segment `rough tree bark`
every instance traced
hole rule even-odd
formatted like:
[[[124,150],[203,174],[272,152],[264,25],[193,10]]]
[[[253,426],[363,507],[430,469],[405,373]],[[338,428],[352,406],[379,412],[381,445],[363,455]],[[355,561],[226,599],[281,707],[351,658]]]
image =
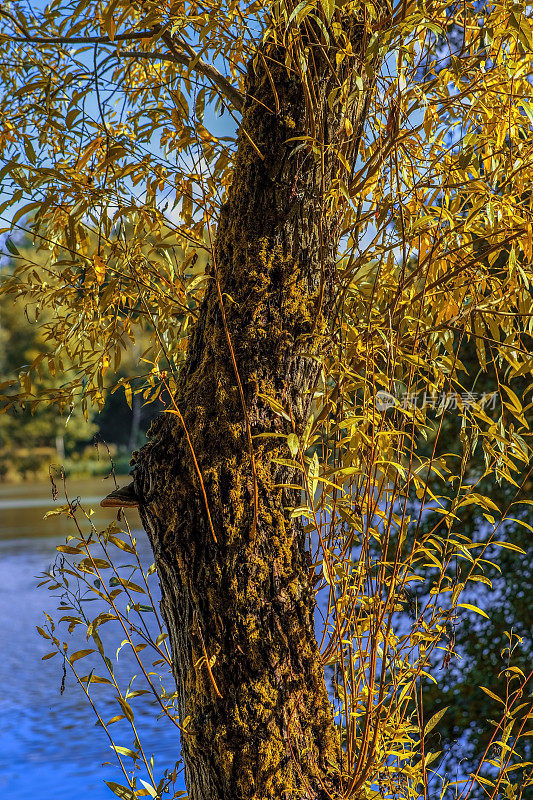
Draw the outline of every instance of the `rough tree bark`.
[[[275,397],[292,415],[298,433],[308,416],[334,301],[335,261],[338,244],[338,217],[328,207],[328,195],[342,168],[334,150],[340,147],[349,159],[354,140],[339,111],[330,111],[327,100],[332,88],[362,71],[356,56],[333,69],[336,53],[309,42],[311,98],[300,76],[285,67],[285,52],[266,45],[250,67],[233,183],[219,221],[208,287],[174,398],[181,415],[167,413],[153,423],[148,443],[135,457],[134,482],[142,519],[152,545],[162,590],[162,609],[169,633],[180,716],[185,777],[191,800],[258,800],[336,796],[339,785],[339,743],[328,698],[313,623],[314,602],[305,536],[286,510],[300,503],[300,493],[289,484],[301,484],[301,475],[274,459],[289,457],[285,438],[250,438],[262,433],[289,434],[293,427],[274,412],[262,396]],[[325,145],[319,157],[287,139],[312,133]],[[364,114],[365,95],[355,92],[350,121],[356,132]],[[353,53],[360,54],[364,44],[360,26],[352,26]]]

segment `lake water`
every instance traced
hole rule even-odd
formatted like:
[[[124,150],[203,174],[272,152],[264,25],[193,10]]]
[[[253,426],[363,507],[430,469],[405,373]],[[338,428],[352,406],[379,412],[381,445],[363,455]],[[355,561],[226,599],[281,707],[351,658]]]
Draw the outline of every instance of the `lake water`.
[[[103,780],[125,783],[103,728],[95,725],[95,715],[72,675],[67,675],[65,692],[60,694],[62,671],[60,655],[43,662],[42,657],[53,648],[35,632],[36,625],[43,625],[43,610],[54,613],[58,602],[46,588],[36,589],[40,574],[48,569],[56,556],[56,545],[64,543],[66,535],[75,533],[71,520],[58,516],[42,519],[47,511],[64,502],[60,497],[53,503],[49,484],[24,484],[0,487],[0,731],[0,798],[16,800],[110,800],[115,797]],[[167,719],[158,720],[158,709],[153,701],[140,697],[135,700],[135,720],[148,756],[155,754],[154,775],[161,779],[165,768],[172,768],[179,754],[177,730]],[[116,516],[113,509],[101,509],[98,504],[101,498],[110,491],[109,480],[69,481],[69,496],[82,498],[85,507],[94,509],[93,522],[101,530]],[[145,564],[150,564],[150,551],[137,514],[130,512],[127,517],[138,538],[138,549]],[[117,744],[127,747],[132,745],[131,731],[125,722],[118,722],[112,728]],[[124,648],[119,659],[117,680],[127,682],[132,667]],[[100,628],[105,644],[121,644],[120,633],[109,624]],[[101,712],[108,718],[117,713],[116,706],[102,694]],[[77,645],[70,650],[92,647],[83,636],[78,636]],[[172,690],[171,678],[165,685]]]

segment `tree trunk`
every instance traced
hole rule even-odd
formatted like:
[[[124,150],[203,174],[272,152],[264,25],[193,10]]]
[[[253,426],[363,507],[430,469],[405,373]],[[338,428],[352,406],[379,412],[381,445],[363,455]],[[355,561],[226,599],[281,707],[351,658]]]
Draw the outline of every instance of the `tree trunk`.
[[[209,285],[178,383],[174,413],[165,414],[152,425],[149,442],[136,456],[135,480],[141,515],[153,548],[162,590],[162,610],[169,632],[181,725],[185,777],[191,800],[253,800],[336,797],[339,790],[340,746],[325,685],[323,668],[314,633],[314,601],[305,535],[287,511],[300,503],[301,473],[276,461],[290,458],[286,440],[293,424],[274,412],[264,396],[275,398],[292,416],[297,434],[302,431],[310,409],[333,306],[339,218],[327,197],[344,170],[334,149],[349,157],[354,138],[339,111],[330,111],[327,101],[330,91],[358,68],[358,61],[347,60],[333,74],[334,52],[315,52],[312,77],[313,99],[295,72],[284,67],[285,53],[266,47],[250,68],[233,181],[216,236]],[[311,127],[322,146],[318,155],[288,139],[310,133]],[[352,106],[351,123],[356,132],[365,106],[363,92]],[[361,52],[361,32],[353,27],[354,52]]]

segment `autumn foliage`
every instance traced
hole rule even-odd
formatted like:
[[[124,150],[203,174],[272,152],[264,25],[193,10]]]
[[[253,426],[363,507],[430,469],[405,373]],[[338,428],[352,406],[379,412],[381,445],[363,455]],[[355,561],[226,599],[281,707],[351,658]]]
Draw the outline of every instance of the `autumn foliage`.
[[[243,434],[243,452],[259,453],[268,436],[282,438],[277,461],[298,476],[299,503],[283,511],[305,534],[317,604],[318,641],[338,737],[337,783],[344,798],[527,798],[533,784],[531,764],[522,759],[521,740],[531,734],[531,675],[509,664],[518,641],[511,631],[501,667],[500,718],[486,722],[491,738],[480,765],[468,775],[444,771],[447,754],[427,746],[447,709],[439,708],[429,720],[424,712],[425,687],[437,685],[456,653],[454,631],[465,615],[491,613],[476,605],[476,587],[491,584],[485,573],[502,548],[514,551],[513,528],[530,525],[522,518],[531,453],[533,222],[533,23],[528,5],[512,2],[336,2],[332,0],[203,3],[56,1],[40,12],[15,1],[0,10],[0,143],[5,245],[16,265],[0,288],[46,314],[47,353],[21,369],[17,380],[2,388],[6,405],[102,406],[107,391],[141,392],[144,402],[162,398],[170,415],[180,413],[172,400],[209,284],[215,286],[214,238],[233,177],[241,140],[262,159],[262,141],[240,124],[252,70],[276,76],[284,69],[303,86],[303,123],[282,117],[300,174],[321,164],[331,177],[316,202],[325,218],[335,218],[338,243],[331,296],[335,301],[312,356],[318,365],[309,418],[300,427],[284,397],[266,392],[261,400],[280,424],[254,438],[250,425]],[[137,578],[123,579],[113,565],[113,547],[135,555],[135,539],[119,526],[100,533],[68,502],[62,510],[79,521],[73,540],[60,550],[72,562],[64,572],[81,580],[108,608],[90,622],[75,605],[64,618],[72,626],[86,627],[103,672],[83,676],[78,663],[90,650],[69,654],[60,626],[44,630],[90,695],[94,680],[108,683],[133,730],[133,746],[115,747],[126,785],[113,787],[118,797],[159,796],[172,786],[173,772],[157,776],[138,739],[129,695],[114,683],[112,666],[98,636],[98,627],[114,618],[123,626],[147,685],[175,727],[188,728],[154,674],[170,668],[163,625],[156,636],[154,669],[140,655],[147,638],[138,591],[151,606],[150,579],[139,563]],[[142,330],[152,342],[142,356],[144,386],[113,378],[123,355]],[[338,121],[337,137],[328,142],[321,127],[317,55],[331,54],[331,88],[323,106]],[[460,420],[459,454],[441,448],[441,433],[449,414]],[[39,373],[60,374],[66,362],[75,365],[45,398],[35,392]],[[39,266],[16,250],[17,235],[29,232],[40,252]],[[483,523],[484,537],[466,536],[461,520],[473,505]],[[218,660],[206,650],[199,668],[216,689]],[[513,487],[505,508],[493,502],[490,485]],[[310,325],[309,307],[292,296],[292,312]],[[236,299],[218,288],[220,304],[231,315]],[[296,205],[305,182],[294,181],[290,196]],[[144,783],[135,777],[138,763],[147,767]],[[278,122],[284,110],[270,108]]]

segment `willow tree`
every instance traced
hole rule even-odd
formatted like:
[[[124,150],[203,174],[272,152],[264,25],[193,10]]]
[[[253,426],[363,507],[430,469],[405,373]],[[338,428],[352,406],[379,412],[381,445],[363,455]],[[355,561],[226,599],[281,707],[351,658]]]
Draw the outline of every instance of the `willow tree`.
[[[147,444],[133,456],[133,485],[107,499],[107,505],[137,504],[154,553],[169,639],[187,787],[191,800],[413,796],[428,790],[431,755],[425,752],[418,681],[433,668],[439,646],[450,659],[454,648],[449,631],[465,582],[482,580],[487,544],[481,552],[454,527],[463,506],[479,503],[498,536],[495,503],[477,493],[466,471],[470,452],[482,441],[487,473],[511,482],[513,470],[530,458],[522,403],[507,384],[533,366],[521,338],[529,329],[532,244],[530,18],[518,3],[385,3],[318,0],[240,3],[56,0],[41,12],[16,1],[2,8],[2,178],[12,191],[2,208],[14,230],[27,226],[50,259],[45,272],[22,258],[6,289],[54,312],[47,329],[55,354],[21,370],[18,402],[41,402],[32,393],[32,369],[61,370],[62,352],[80,366],[53,398],[58,405],[100,403],[121,357],[140,327],[153,331],[143,397],[163,396],[168,410],[152,426]],[[475,338],[480,368],[497,371],[502,419],[494,421],[480,397],[466,398],[459,349],[462,339]],[[435,436],[450,397],[463,420],[461,465],[419,452],[418,441]],[[517,757],[513,748],[490,776],[472,775],[471,782],[489,781],[496,797]],[[314,629],[315,592],[329,592],[320,647]],[[443,510],[438,525],[418,538],[424,503]],[[416,613],[395,624],[412,600],[408,584],[424,580]],[[325,685],[324,664],[334,667],[333,705]],[[448,484],[441,499],[429,485],[434,476]],[[134,780],[116,793],[138,797]],[[501,251],[509,252],[509,268],[497,266]],[[466,565],[459,583],[454,565],[463,558]]]

